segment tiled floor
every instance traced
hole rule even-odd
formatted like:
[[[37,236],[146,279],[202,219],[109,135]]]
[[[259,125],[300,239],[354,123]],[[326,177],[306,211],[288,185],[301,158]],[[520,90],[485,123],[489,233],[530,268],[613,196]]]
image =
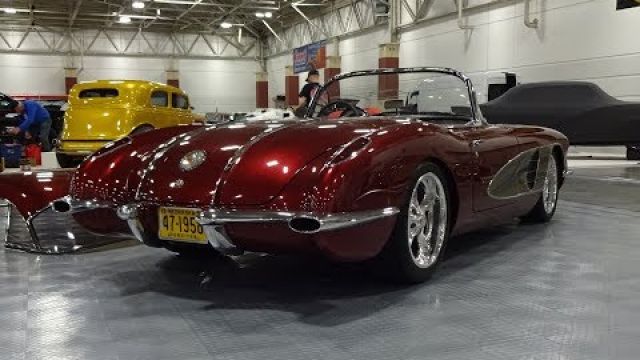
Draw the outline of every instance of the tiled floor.
[[[576,169],[576,176],[567,183],[556,218],[550,225],[507,226],[454,239],[445,262],[431,281],[414,287],[396,287],[373,279],[361,266],[329,264],[312,258],[250,256],[239,259],[239,263],[217,261],[193,263],[161,250],[138,246],[76,255],[48,256],[0,250],[0,359],[279,359],[553,359],[638,359],[640,352],[640,213],[640,184],[610,181],[609,177],[640,178],[638,171],[606,167]]]

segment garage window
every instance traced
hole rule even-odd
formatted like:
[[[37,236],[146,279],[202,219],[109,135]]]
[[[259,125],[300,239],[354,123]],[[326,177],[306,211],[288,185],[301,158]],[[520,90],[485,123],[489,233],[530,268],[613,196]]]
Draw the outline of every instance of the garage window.
[[[151,95],[151,104],[152,106],[163,107],[168,107],[168,93],[164,91],[153,91]]]
[[[94,89],[86,89],[79,92],[79,98],[87,99],[88,98],[113,98],[118,97],[119,93],[117,89],[111,88],[96,88]]]
[[[184,109],[188,109],[189,107],[189,102],[187,97],[183,95],[175,93],[173,93],[172,98],[172,107],[175,108]]]

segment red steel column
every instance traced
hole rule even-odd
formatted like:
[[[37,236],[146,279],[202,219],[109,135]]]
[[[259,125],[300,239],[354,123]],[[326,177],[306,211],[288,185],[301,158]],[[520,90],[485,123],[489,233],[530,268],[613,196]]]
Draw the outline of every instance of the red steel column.
[[[340,56],[326,56],[326,66],[324,70],[324,82],[328,81],[332,77],[339,74],[341,71],[341,60]],[[328,89],[328,93],[331,98],[340,98],[340,91],[339,82],[334,82],[332,86]]]
[[[256,75],[256,108],[269,108],[268,82],[268,73],[264,72],[257,72]]]
[[[67,95],[68,95],[72,87],[77,84],[77,69],[75,68],[65,68],[65,90]]]
[[[179,72],[176,70],[167,70],[166,73],[167,81],[167,85],[173,86],[177,88],[181,87],[180,86],[179,79]]]
[[[299,103],[299,94],[300,90],[299,85],[299,79],[298,75],[293,72],[293,66],[285,66],[285,86],[286,106],[297,106]]]
[[[378,93],[379,100],[396,99],[399,95],[399,74],[390,74],[388,75],[383,75],[379,76]],[[399,67],[399,43],[388,43],[386,44],[380,44],[379,49],[379,68],[395,68]]]

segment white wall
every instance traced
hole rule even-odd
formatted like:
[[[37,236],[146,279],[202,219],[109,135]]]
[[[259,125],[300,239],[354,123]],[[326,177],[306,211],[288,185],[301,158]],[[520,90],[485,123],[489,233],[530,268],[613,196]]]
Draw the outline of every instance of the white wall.
[[[455,20],[444,21],[406,32],[402,36],[400,61],[402,66],[425,65],[444,65],[459,68],[472,76],[479,90],[486,91],[486,78],[495,76],[504,71],[513,71],[517,73],[521,82],[560,80],[583,80],[595,82],[612,95],[625,100],[640,100],[640,43],[634,34],[640,23],[640,9],[617,11],[615,1],[603,0],[539,0],[531,3],[537,12],[531,15],[539,19],[540,25],[538,29],[531,29],[524,26],[522,2],[491,6],[489,10],[471,16],[466,19],[473,29],[465,31],[458,29]]]
[[[179,72],[181,88],[188,93],[197,112],[228,111],[248,111],[255,108],[255,84],[256,62],[252,60],[178,60],[175,66]],[[64,95],[65,57],[59,56],[12,54],[1,54],[0,59],[0,92],[12,95]],[[78,76],[79,81],[102,79],[140,79],[166,83],[166,70],[169,66],[169,61],[165,59],[104,56],[83,57],[76,65],[81,70]]]
[[[257,63],[252,60],[214,60],[180,60],[178,64],[180,71],[180,86],[190,94],[193,103],[198,112],[225,111],[229,112],[236,111],[250,111],[255,110],[256,102],[256,79]]]
[[[480,93],[486,93],[486,79],[498,76],[505,71],[513,71],[517,73],[521,82],[557,80],[583,80],[595,82],[612,95],[624,100],[640,100],[640,42],[637,37],[640,21],[640,8],[621,11],[616,11],[615,0],[532,0],[533,17],[539,18],[539,29],[531,29],[524,26],[522,1],[510,1],[492,5],[484,10],[472,12],[465,20],[472,30],[459,30],[455,16],[429,20],[419,27],[413,27],[401,33],[400,66],[445,66],[457,68],[471,75]],[[340,41],[340,54],[342,58],[342,71],[348,71],[378,67],[378,44],[388,41],[387,29],[381,29]],[[437,0],[429,16],[437,17],[455,10],[452,1]],[[269,60],[269,67],[276,71],[282,67],[282,59],[292,57],[288,55]],[[270,90],[282,92],[279,80],[270,81]],[[470,6],[489,2],[487,0],[470,0]]]
[[[280,95],[285,95],[285,67],[292,64],[292,54],[287,54],[274,57],[267,61],[268,83],[269,104],[272,106],[274,97]]]
[[[39,95],[63,95],[65,91],[64,76],[65,78],[64,65],[64,58],[57,56],[30,56],[14,54],[0,54],[0,92],[15,95],[24,95],[28,94]]]

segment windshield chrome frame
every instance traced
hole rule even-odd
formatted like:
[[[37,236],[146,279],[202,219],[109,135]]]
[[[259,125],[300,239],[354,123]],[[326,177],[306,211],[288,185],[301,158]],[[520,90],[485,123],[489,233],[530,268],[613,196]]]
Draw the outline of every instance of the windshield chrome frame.
[[[487,124],[479,108],[475,91],[471,79],[463,73],[451,68],[437,67],[411,67],[409,68],[383,68],[342,73],[337,75],[326,81],[324,85],[319,85],[319,91],[317,91],[311,101],[304,118],[309,119],[313,118],[313,114],[316,106],[320,98],[334,82],[337,82],[348,78],[368,76],[377,76],[391,74],[420,73],[434,73],[451,75],[461,79],[467,88],[472,113],[471,120],[472,125],[479,126],[483,126]]]

